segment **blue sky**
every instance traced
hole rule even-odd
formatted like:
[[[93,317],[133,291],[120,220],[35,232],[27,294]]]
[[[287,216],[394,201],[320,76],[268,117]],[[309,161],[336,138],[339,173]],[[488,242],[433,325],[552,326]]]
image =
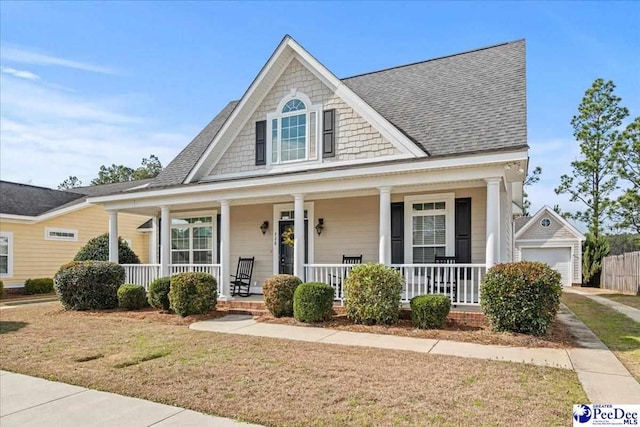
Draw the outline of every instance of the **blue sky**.
[[[634,116],[640,115],[640,5],[632,2],[408,2],[237,3],[207,2],[0,2],[0,175],[1,179],[54,187],[69,175],[76,175],[87,185],[102,164],[139,165],[141,159],[154,152],[166,165],[228,101],[240,97],[285,34],[290,34],[339,78],[523,38],[527,40],[528,130],[532,166],[543,166],[542,181],[529,191],[535,209],[545,204],[560,204],[566,211],[580,208],[552,191],[579,152],[569,125],[584,92],[598,76],[616,82],[618,94]]]

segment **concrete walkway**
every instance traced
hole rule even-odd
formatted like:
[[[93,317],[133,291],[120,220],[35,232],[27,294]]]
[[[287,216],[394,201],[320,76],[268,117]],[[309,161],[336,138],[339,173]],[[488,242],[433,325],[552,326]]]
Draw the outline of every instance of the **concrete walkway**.
[[[0,423],[1,427],[24,426],[56,426],[79,427],[93,426],[144,427],[150,426],[159,427],[223,427],[258,426],[254,424],[241,423],[225,418],[215,417],[176,407],[110,393],[102,392],[4,371],[0,371]]]
[[[599,296],[593,293],[586,292],[578,289],[567,288],[563,290],[565,292],[578,294],[585,297],[597,302],[601,304],[609,307],[625,315],[637,322],[640,323],[640,310],[618,302],[609,299],[604,297]]]
[[[248,315],[229,315],[219,318],[194,323],[189,326],[192,330],[286,339],[300,341],[412,351],[423,353],[533,364],[543,366],[575,370],[591,403],[614,403],[619,404],[640,402],[640,386],[613,354],[585,325],[563,306],[559,315],[560,320],[567,324],[571,331],[585,348],[568,349],[532,348],[489,345],[451,341],[343,331],[324,328],[293,326],[258,322]]]

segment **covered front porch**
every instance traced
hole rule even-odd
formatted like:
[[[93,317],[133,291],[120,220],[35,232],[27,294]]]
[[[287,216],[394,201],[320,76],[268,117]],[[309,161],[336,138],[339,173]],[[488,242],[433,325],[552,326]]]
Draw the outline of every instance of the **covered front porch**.
[[[358,258],[362,263],[377,262],[398,269],[404,278],[402,301],[407,302],[416,295],[446,293],[456,305],[477,306],[480,299],[480,284],[488,266],[512,259],[512,188],[501,167],[469,169],[462,172],[448,169],[433,173],[389,173],[382,177],[365,177],[305,183],[282,181],[279,185],[231,186],[228,182],[186,187],[190,193],[168,195],[160,189],[150,196],[103,203],[109,212],[110,260],[117,263],[118,212],[147,213],[152,219],[152,229],[149,234],[150,256],[147,264],[125,265],[126,281],[147,287],[154,279],[187,271],[201,271],[213,275],[217,281],[220,300],[233,299],[231,277],[235,274],[239,257],[253,258],[250,286],[250,293],[261,294],[263,281],[271,275],[281,273],[294,274],[306,282],[315,281],[329,284],[334,288],[336,302],[342,302],[345,296],[343,284],[355,264],[344,262],[345,257]],[[224,184],[225,191],[215,189]]]

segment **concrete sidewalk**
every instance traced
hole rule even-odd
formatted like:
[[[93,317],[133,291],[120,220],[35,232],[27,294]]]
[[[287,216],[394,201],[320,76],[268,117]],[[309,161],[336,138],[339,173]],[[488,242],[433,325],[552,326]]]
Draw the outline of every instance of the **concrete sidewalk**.
[[[640,323],[640,310],[630,306],[614,301],[604,297],[598,296],[597,294],[571,288],[568,288],[563,290],[565,292],[578,294],[585,297],[597,302],[601,304],[609,307],[625,315],[635,321]]]
[[[153,426],[158,427],[261,427],[256,425],[237,422],[230,419],[210,416],[181,408],[115,394],[97,391],[75,386],[8,372],[0,370],[0,423],[1,427],[24,426],[55,426],[78,427],[94,426],[143,427]]]
[[[411,351],[433,354],[533,364],[543,366],[575,370],[591,403],[612,403],[619,404],[640,402],[640,386],[627,370],[599,339],[578,319],[564,305],[559,314],[560,320],[566,324],[585,348],[564,349],[512,347],[387,335],[341,331],[325,328],[294,326],[256,322],[250,315],[228,315],[220,318],[192,323],[190,329],[201,331],[236,334],[340,345],[361,346],[387,349]]]

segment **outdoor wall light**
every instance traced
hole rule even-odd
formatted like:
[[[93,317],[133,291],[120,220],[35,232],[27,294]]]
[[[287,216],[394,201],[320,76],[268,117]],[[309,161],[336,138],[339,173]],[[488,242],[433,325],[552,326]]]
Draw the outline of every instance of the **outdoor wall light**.
[[[262,232],[263,236],[265,234],[269,227],[269,221],[265,220],[259,227]]]
[[[324,219],[319,217],[317,225],[315,227],[316,231],[318,235],[322,235],[321,234],[324,228]]]

